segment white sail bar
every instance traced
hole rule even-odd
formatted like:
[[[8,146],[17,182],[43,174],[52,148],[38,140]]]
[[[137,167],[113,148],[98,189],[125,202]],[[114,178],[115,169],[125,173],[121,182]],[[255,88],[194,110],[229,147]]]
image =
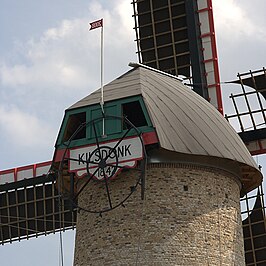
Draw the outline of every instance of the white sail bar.
[[[52,163],[51,161],[46,161],[48,162],[44,162],[16,168],[5,170],[0,171],[0,185],[2,185],[15,182],[20,181],[27,179],[34,178],[46,175],[48,172],[50,168]]]
[[[221,95],[220,80],[217,51],[216,44],[214,23],[213,16],[212,0],[197,0],[198,6],[198,10],[200,25],[201,35],[200,37],[202,41],[203,53],[204,62],[206,73],[207,84],[210,103],[217,109],[222,113],[223,113],[222,99]]]

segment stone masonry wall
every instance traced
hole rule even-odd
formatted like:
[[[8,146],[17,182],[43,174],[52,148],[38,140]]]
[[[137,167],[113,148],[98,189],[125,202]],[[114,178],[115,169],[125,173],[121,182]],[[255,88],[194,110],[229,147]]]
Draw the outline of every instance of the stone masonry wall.
[[[82,211],[78,214],[74,266],[100,265],[185,265],[190,266],[197,265],[232,265],[241,266],[245,265],[239,201],[240,188],[237,179],[227,172],[210,168],[181,164],[153,164],[148,166],[146,178],[146,190],[144,202],[140,198],[140,187],[125,203],[125,208],[120,207],[101,216]],[[130,179],[133,171],[120,174],[114,182],[114,188],[120,193],[125,190],[125,185]],[[85,192],[80,195],[79,204],[85,206],[90,204],[90,190],[89,185]]]

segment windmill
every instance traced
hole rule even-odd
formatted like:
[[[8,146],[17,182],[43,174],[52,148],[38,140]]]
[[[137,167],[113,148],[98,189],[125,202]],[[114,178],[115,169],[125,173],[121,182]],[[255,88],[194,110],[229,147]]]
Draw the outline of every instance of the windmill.
[[[7,181],[9,177],[12,176],[14,177],[14,181],[21,181],[25,182],[24,178],[26,177],[30,177],[42,175],[46,171],[45,168],[49,166],[49,163],[42,165],[38,165],[30,167],[21,168],[13,171],[7,171],[3,174]],[[66,213],[63,209],[63,212],[67,214],[65,217],[65,214],[61,220],[63,223],[63,225],[66,229],[69,221],[69,226],[72,227],[73,225],[72,221],[75,220],[75,213],[71,212],[71,205],[67,204],[58,204],[58,201],[55,201],[54,206],[56,207],[51,211],[51,217],[52,219],[53,215],[59,212],[59,208],[64,208],[66,207]],[[42,226],[38,224],[38,221],[39,220],[32,222],[37,219],[32,219],[32,215],[31,217],[29,213],[28,220],[26,221],[29,221],[28,226],[29,229],[33,228],[34,232],[37,232],[36,228],[40,228],[41,231]],[[35,189],[33,184],[32,192],[32,197],[34,197],[34,195],[40,195],[41,193],[45,193],[49,194],[49,192],[38,192],[39,187],[42,187],[37,184]],[[35,203],[36,202],[40,203],[40,206],[49,206],[48,202],[47,205],[41,200],[36,199],[38,198],[33,198],[34,200]],[[24,194],[20,192],[16,192],[14,194],[14,196],[9,196],[12,198],[24,198],[20,194]],[[198,86],[204,82],[200,81],[193,81],[192,84],[192,88],[194,85],[194,87]],[[52,175],[48,178],[51,178],[48,183],[53,184],[53,179]],[[36,213],[39,209],[43,208],[36,205],[35,209]],[[14,213],[16,213],[15,212],[16,207],[9,211]],[[30,221],[32,225],[33,224],[37,224],[38,227],[30,226]],[[28,206],[33,203],[33,202],[29,201],[26,206]],[[58,218],[53,218],[58,221],[60,221],[59,216],[56,217]],[[46,218],[47,222],[51,222],[53,220],[51,219],[47,219]],[[8,210],[7,212],[7,217],[12,217],[12,215],[8,214]],[[57,224],[57,228],[61,228],[59,224]],[[16,231],[9,228],[9,231]],[[50,227],[46,225],[46,228],[52,228]],[[7,196],[6,203],[9,198]],[[43,182],[39,180],[41,185],[42,183]],[[20,221],[15,221],[16,224],[16,222],[20,223]],[[43,171],[39,170],[43,168]],[[49,180],[45,179],[45,182]],[[33,209],[30,206],[29,209]],[[47,215],[50,215],[50,213],[47,213]],[[13,220],[9,222],[14,222],[14,220]],[[56,221],[55,223],[55,228],[56,226]],[[31,236],[29,234],[27,237]],[[50,192],[53,193],[57,193],[55,192]],[[15,194],[17,193],[18,193],[16,196]],[[21,238],[21,236],[17,237]],[[12,188],[11,186],[10,191]],[[56,227],[55,229],[52,230],[56,230]],[[19,209],[18,212],[20,212]],[[211,85],[213,84],[208,84]],[[93,127],[92,130],[93,132]],[[70,207],[70,212],[69,210]]]

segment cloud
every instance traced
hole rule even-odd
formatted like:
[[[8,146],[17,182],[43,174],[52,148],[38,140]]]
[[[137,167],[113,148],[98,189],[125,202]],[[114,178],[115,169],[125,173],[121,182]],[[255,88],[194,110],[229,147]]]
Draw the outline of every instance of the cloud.
[[[90,82],[90,78],[92,79],[85,70],[85,58],[87,58],[87,64],[89,64],[90,57],[88,53],[88,47],[85,48],[86,38],[86,24],[84,20],[78,19],[70,21],[65,20],[56,28],[51,28],[44,32],[41,38],[37,40],[32,39],[25,43],[24,45],[26,53],[25,55],[26,61],[22,63],[9,66],[3,61],[0,68],[0,79],[3,86],[11,87],[22,86],[28,86],[36,88],[49,88],[54,89],[79,87],[83,88]]]
[[[243,0],[239,1],[233,0],[213,0],[213,7],[215,27],[217,44],[219,64],[221,81],[228,81],[236,78],[237,73],[242,73],[251,70],[261,69],[265,65],[264,54],[266,39],[266,32],[264,27],[266,20],[263,11],[266,7],[265,1],[253,0],[255,1]],[[226,100],[232,87],[228,85],[223,91],[224,103],[226,106]]]
[[[88,31],[88,23],[104,17],[105,83],[115,78],[128,69],[127,63],[136,59],[135,50],[133,23],[131,4],[122,0],[117,1],[101,4],[97,1],[90,1],[86,18],[82,17],[62,20],[58,24],[43,31],[38,37],[34,36],[24,42],[16,40],[13,47],[7,52],[8,56],[0,58],[0,129],[1,138],[6,140],[2,146],[9,150],[16,150],[16,158],[4,151],[0,151],[0,157],[3,156],[9,168],[12,159],[12,165],[16,165],[25,159],[24,150],[27,149],[27,158],[32,162],[51,159],[51,153],[65,108],[71,105],[94,90],[100,87],[100,29]]]
[[[35,116],[31,114],[23,112],[16,107],[6,107],[0,106],[0,120],[1,136],[7,140],[11,141],[14,146],[18,145],[24,148],[32,148],[34,145],[40,148],[45,147],[49,144],[53,143],[56,131],[49,126],[45,121],[42,121]]]
[[[79,89],[83,90],[91,86],[94,90],[99,83],[100,59],[100,30],[88,31],[88,18],[78,18],[70,20],[64,20],[55,27],[47,29],[38,39],[32,38],[25,43],[20,45],[24,54],[24,61],[10,65],[4,61],[0,62],[0,83],[6,87],[13,87],[24,86],[30,88],[50,90]],[[132,40],[131,48],[134,56],[134,43],[133,21],[130,13],[131,4],[120,1],[121,5],[117,4],[111,9],[108,10],[98,3],[94,1],[89,6],[89,16],[92,20],[104,17],[105,53],[106,68],[111,66],[113,70],[122,68],[119,64],[122,60],[126,67],[129,54],[127,49],[128,43]],[[110,75],[106,74],[108,80]]]
[[[251,10],[247,10],[247,6],[244,1],[240,2],[235,0],[222,0],[224,1],[217,0],[213,0],[214,14],[215,21],[216,31],[221,31],[221,38],[225,39],[229,39],[232,41],[239,40],[239,38],[243,38],[248,37],[257,38],[263,40],[266,36],[263,23],[262,25],[258,25],[253,18],[254,15]]]
[[[53,124],[42,119],[37,115],[31,114],[12,106],[0,106],[0,135],[2,140],[1,144],[0,155],[1,160],[0,170],[31,164],[38,162],[48,161],[52,159],[54,149],[54,145],[58,128],[51,125]]]

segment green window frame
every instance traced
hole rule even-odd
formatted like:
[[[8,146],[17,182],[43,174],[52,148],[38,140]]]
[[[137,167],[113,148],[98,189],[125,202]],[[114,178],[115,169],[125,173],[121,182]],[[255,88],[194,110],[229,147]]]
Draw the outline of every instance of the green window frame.
[[[105,123],[107,128],[108,126],[109,131],[104,139],[101,139],[102,135],[102,119],[98,119],[102,116],[102,112],[100,104],[93,105],[87,106],[80,108],[66,111],[60,130],[56,144],[56,147],[60,147],[64,148],[67,140],[66,138],[70,133],[66,134],[67,130],[72,133],[74,131],[69,124],[75,117],[80,117],[85,115],[86,119],[86,124],[95,119],[95,125],[96,131],[100,141],[107,141],[120,138],[127,129],[125,127],[122,123],[122,120],[118,119],[106,120]],[[150,119],[144,102],[142,96],[138,95],[140,96],[135,96],[117,100],[104,103],[105,116],[111,116],[122,117],[125,112],[134,119],[134,115],[139,112],[138,116],[142,118],[139,126],[135,126],[142,132],[149,132],[154,130],[153,126]],[[94,140],[94,136],[93,127],[87,127],[91,130],[87,130],[71,141],[71,147],[87,145],[92,144]],[[131,107],[135,110],[130,110]],[[76,129],[79,125],[77,123]],[[134,121],[132,121],[134,125]]]

